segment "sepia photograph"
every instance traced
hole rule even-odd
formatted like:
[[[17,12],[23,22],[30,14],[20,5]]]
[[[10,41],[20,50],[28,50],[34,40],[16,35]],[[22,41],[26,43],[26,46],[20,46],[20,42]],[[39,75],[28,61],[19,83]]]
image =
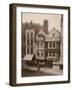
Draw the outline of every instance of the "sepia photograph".
[[[60,6],[39,5],[26,4],[11,4],[10,7],[10,85],[15,86],[20,86],[35,85],[52,84],[69,83],[70,81],[70,7]]]
[[[63,73],[63,14],[55,14],[45,13],[47,14],[39,13],[23,13],[22,11],[21,16],[21,35],[22,33],[21,38],[21,49],[22,57],[21,55],[22,61],[22,65],[21,69],[22,71],[21,76],[23,77],[40,76],[47,76],[45,75],[49,76],[62,75]]]

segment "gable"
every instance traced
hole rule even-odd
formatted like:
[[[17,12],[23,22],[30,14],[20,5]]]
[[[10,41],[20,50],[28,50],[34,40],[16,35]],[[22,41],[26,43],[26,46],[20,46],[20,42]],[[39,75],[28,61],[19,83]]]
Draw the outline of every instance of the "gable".
[[[58,37],[59,39],[60,35],[60,32],[55,28],[51,29],[51,31],[49,33],[51,37]]]

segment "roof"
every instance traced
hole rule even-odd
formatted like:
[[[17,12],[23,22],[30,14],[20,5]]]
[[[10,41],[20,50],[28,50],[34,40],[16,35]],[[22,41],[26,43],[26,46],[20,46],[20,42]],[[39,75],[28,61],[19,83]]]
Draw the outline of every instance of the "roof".
[[[54,27],[50,30],[49,34],[50,33],[55,32],[55,33],[59,33],[60,35],[60,31],[58,30]]]
[[[49,34],[50,35],[46,35],[45,37],[45,41],[48,41],[46,42],[51,41],[60,41],[62,39],[58,36],[53,37],[53,36]]]
[[[26,54],[24,58],[22,59],[25,61],[32,61],[33,56],[35,55],[31,54]]]
[[[38,33],[38,35],[44,35],[45,36],[46,35],[42,29],[40,29]]]
[[[47,41],[54,40],[52,41],[56,40],[54,41],[60,41],[61,39],[61,35],[59,31],[54,27],[52,27],[54,28],[50,30],[48,35],[46,35],[45,40]]]
[[[36,23],[29,23],[27,22],[22,24],[23,30],[24,31],[28,29],[30,30],[33,29],[35,30],[35,34],[37,34],[38,33],[40,28],[41,28],[41,25]]]

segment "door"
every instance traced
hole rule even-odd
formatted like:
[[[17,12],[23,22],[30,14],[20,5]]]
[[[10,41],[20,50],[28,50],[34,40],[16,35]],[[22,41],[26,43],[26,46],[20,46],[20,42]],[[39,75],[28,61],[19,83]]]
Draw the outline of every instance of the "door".
[[[49,68],[52,68],[53,66],[53,62],[51,61],[47,61],[47,64]]]

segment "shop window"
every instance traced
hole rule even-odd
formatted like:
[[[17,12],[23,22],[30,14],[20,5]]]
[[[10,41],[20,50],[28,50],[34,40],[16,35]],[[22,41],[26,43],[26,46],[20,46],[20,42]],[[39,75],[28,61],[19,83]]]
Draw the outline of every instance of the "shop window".
[[[62,71],[63,69],[63,65],[61,63],[60,68]]]

